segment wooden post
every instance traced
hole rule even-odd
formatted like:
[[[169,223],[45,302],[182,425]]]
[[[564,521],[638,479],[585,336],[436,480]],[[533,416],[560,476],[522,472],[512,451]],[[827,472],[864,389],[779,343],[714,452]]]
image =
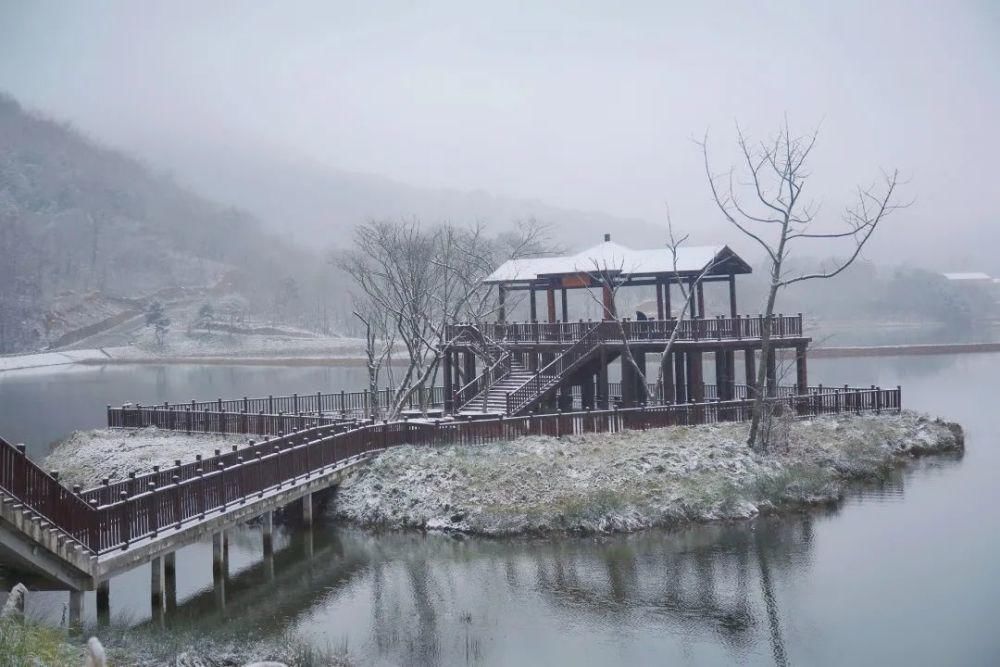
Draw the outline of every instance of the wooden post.
[[[444,413],[452,413],[454,409],[454,390],[452,384],[451,351],[446,350],[442,360],[443,366],[442,373],[444,385]]]
[[[611,403],[609,393],[608,370],[608,361],[606,349],[603,345],[600,350],[600,355],[598,372],[597,377],[597,396],[599,409],[609,409]]]
[[[806,356],[807,354],[805,345],[796,346],[796,393],[803,395],[808,392],[808,384],[807,363]]]
[[[728,282],[729,286],[730,316],[736,319],[738,312],[737,308],[735,274],[730,273]]]
[[[663,282],[664,319],[670,319],[672,314],[671,299],[671,281],[669,280]]]
[[[506,296],[506,287],[502,284],[498,284],[498,304],[497,321],[501,323],[506,322],[506,308],[505,304]]]
[[[698,318],[704,318],[705,316],[704,289],[703,290],[704,283],[701,281],[697,281],[696,286],[697,299],[698,313]]]
[[[768,397],[772,397],[776,395],[776,351],[772,345],[766,360],[766,371],[767,393]]]
[[[532,286],[529,290],[529,303],[530,315],[529,319],[531,323],[537,323],[537,315],[536,292],[535,288]]]
[[[726,362],[724,350],[716,350],[714,353],[715,377],[716,389],[717,393],[716,397],[720,400],[729,400],[726,388]]]
[[[748,394],[747,398],[752,398],[754,387],[756,383],[756,350],[749,348],[744,351],[745,357],[744,365],[745,367],[745,381]]]
[[[663,290],[664,286],[661,279],[658,278],[655,286],[656,290],[657,314],[657,320],[665,320],[664,309],[664,303]]]
[[[703,353],[700,351],[694,351],[687,354],[689,386],[688,395],[690,400],[699,403],[704,402],[705,398],[704,393],[703,358]]]
[[[663,403],[672,403],[676,400],[675,397],[673,369],[673,359],[672,354],[668,353],[661,356],[662,376],[662,392],[661,399]]]
[[[567,290],[564,286],[561,290],[561,300],[562,322],[567,324],[568,320],[568,297]]]
[[[675,403],[684,403],[688,402],[687,382],[686,378],[687,374],[686,369],[686,353],[679,351],[674,353],[674,367],[675,399]]]
[[[628,360],[624,352],[619,358],[621,367],[621,371],[620,375],[621,379],[621,403],[623,408],[631,408],[636,404],[635,393],[637,375],[632,365]]]
[[[602,287],[603,320],[611,320],[616,314],[616,308],[613,293],[610,286],[605,282]]]
[[[549,287],[546,291],[548,323],[555,323],[557,318],[556,313],[555,291],[553,287]]]
[[[729,349],[724,352],[725,358],[726,373],[725,378],[727,400],[733,400],[736,398],[735,391],[735,350]]]

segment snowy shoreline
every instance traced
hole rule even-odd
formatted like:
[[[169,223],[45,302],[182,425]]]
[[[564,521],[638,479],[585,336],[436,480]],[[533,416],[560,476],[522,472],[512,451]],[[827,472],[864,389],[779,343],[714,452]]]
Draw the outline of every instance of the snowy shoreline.
[[[398,447],[381,454],[339,489],[334,510],[336,517],[363,526],[446,530],[493,536],[557,532],[600,533],[630,531],[679,523],[750,518],[758,514],[838,501],[852,481],[882,479],[894,468],[913,456],[964,451],[964,437],[960,427],[906,411],[899,415],[834,417],[788,422],[786,445],[766,455],[751,453],[743,442],[747,425],[733,423],[553,438],[532,436],[513,441],[474,446]],[[149,428],[138,430],[101,430],[77,432],[56,446],[45,462],[46,468],[58,470],[65,483],[94,487],[105,477],[115,480],[150,471],[154,465],[167,466],[248,442],[246,437],[181,434]]]

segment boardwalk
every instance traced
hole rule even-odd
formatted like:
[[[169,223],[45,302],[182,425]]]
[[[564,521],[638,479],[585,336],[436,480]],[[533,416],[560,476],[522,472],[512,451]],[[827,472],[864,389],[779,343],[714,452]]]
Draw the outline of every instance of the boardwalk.
[[[527,435],[561,436],[749,419],[752,403],[749,399],[614,410],[574,412],[474,420],[415,420],[384,423],[346,423],[314,427],[239,447],[210,458],[200,459],[88,490],[68,489],[26,457],[23,447],[0,441],[0,542],[14,557],[34,563],[44,574],[76,592],[98,588],[98,608],[107,598],[106,581],[113,575],[148,562],[153,566],[154,595],[162,601],[164,563],[180,547],[213,534],[220,560],[225,529],[262,515],[269,527],[273,510],[301,500],[305,519],[311,523],[312,494],[335,485],[357,465],[386,448],[401,445],[475,444],[508,440]],[[901,408],[901,389],[873,389],[838,390],[769,399],[801,415],[897,411]],[[78,617],[82,597],[77,593],[71,596],[71,613]]]

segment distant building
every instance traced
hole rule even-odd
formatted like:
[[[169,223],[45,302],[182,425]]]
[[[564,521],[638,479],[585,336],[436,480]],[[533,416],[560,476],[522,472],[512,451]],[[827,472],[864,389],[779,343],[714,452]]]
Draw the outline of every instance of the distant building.
[[[985,287],[992,288],[995,284],[994,279],[986,273],[980,272],[963,272],[947,273],[942,273],[946,279],[956,285],[967,286]]]

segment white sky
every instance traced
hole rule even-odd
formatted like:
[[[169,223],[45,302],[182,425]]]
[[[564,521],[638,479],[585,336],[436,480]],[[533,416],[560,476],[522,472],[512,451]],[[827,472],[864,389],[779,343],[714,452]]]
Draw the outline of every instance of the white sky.
[[[934,256],[945,224],[953,265],[980,255],[979,234],[999,226],[996,163],[1000,148],[1000,2],[682,2],[430,2],[0,2],[0,89],[107,142],[183,173],[185,160],[207,160],[230,147],[312,159],[346,170],[381,174],[413,185],[482,190],[659,221],[668,200],[676,223],[687,227],[719,224],[710,203],[695,138],[711,130],[721,166],[729,161],[734,119],[757,137],[771,131],[785,114],[804,132],[821,122],[821,138],[813,165],[815,188],[831,212],[839,211],[854,185],[876,177],[880,167],[899,167],[910,181],[908,195],[917,201],[881,235],[882,252],[891,246],[918,259]]]

